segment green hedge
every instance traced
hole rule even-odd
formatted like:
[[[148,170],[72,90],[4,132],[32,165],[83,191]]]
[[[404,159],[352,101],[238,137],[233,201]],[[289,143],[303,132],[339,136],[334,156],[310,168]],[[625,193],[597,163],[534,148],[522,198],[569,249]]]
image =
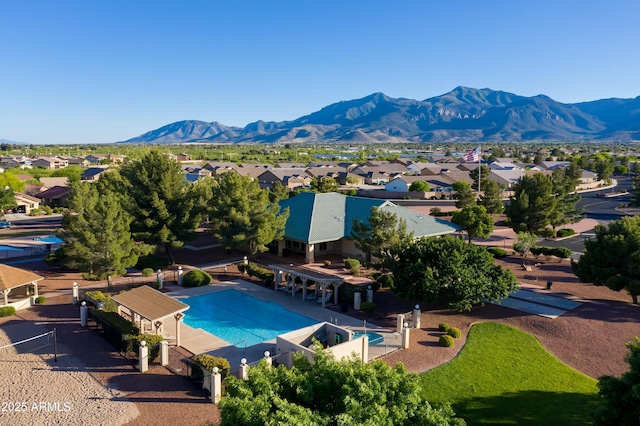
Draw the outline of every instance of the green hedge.
[[[369,316],[371,316],[374,312],[376,308],[376,307],[375,303],[364,301],[362,302],[361,303],[361,310],[367,314]]]
[[[105,295],[99,290],[93,291],[87,291],[84,298],[91,299],[96,302],[104,302],[104,310],[110,312],[117,312],[117,306],[115,302],[109,296]]]
[[[200,354],[192,357],[192,361],[195,363],[191,373],[193,379],[200,381],[204,379],[204,375],[203,369],[212,374],[214,367],[218,367],[219,371],[223,379],[228,376],[230,369],[230,365],[228,360],[221,357],[217,357],[207,354]]]
[[[531,254],[535,256],[536,258],[541,255],[547,257],[554,256],[558,258],[563,259],[570,258],[572,255],[572,251],[565,247],[557,247],[539,246],[535,246],[530,249]]]
[[[556,234],[558,238],[562,238],[567,237],[574,235],[575,235],[575,231],[573,229],[567,228],[566,229],[562,229],[558,230]]]
[[[157,359],[160,353],[160,348],[159,343],[164,340],[163,336],[152,334],[128,334],[125,346],[127,352],[133,352],[137,354],[139,353],[140,342],[144,340],[146,343],[146,345],[149,349],[149,353],[148,358],[150,362],[151,362]]]
[[[100,319],[119,331],[121,334],[130,335],[138,335],[139,331],[138,327],[133,323],[127,320],[116,312],[111,312],[95,309],[94,308],[91,312],[93,316]]]
[[[166,269],[169,265],[169,260],[166,258],[151,255],[139,257],[138,261],[136,265],[136,269],[142,270],[146,268],[150,268],[154,271]]]
[[[487,251],[492,254],[494,258],[501,258],[506,256],[506,252],[504,249],[492,247],[493,248],[488,248]]]
[[[362,287],[345,282],[339,286],[338,291],[338,299],[340,303],[345,303],[352,304],[354,299],[354,293],[363,291]]]
[[[148,268],[142,268],[142,275],[145,276],[150,276],[154,274],[154,270],[151,268],[146,267]]]
[[[188,272],[184,275],[183,280],[183,285],[187,287],[196,287],[210,284],[212,281],[211,275],[204,271],[197,269]]]
[[[12,306],[3,306],[5,307],[0,307],[0,317],[8,317],[14,315],[16,312],[15,308]]]
[[[39,296],[35,298],[35,303],[38,304],[44,304],[46,301],[46,297],[44,296]]]
[[[269,269],[261,267],[254,263],[250,262],[246,267],[246,272],[251,276],[261,279],[265,284],[271,284],[274,280],[274,273]]]

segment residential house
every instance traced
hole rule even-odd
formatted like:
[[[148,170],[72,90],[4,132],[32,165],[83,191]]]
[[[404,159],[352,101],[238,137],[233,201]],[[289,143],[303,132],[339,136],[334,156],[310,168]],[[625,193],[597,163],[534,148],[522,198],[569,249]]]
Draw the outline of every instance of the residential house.
[[[81,176],[81,181],[89,182],[93,182],[98,180],[102,174],[110,170],[106,167],[91,167],[85,170],[84,170]]]
[[[569,167],[571,163],[568,161],[544,161],[539,164],[539,165],[542,170],[554,170],[560,168],[564,168]]]
[[[406,168],[414,174],[424,176],[435,176],[441,173],[446,166],[441,164],[418,162],[407,164]]]
[[[19,168],[21,164],[19,160],[13,156],[1,156],[0,159],[0,166],[4,169],[15,168]]]
[[[83,157],[73,156],[61,156],[59,157],[67,161],[68,165],[76,165],[85,168],[90,166],[91,162],[87,160],[87,159]]]
[[[408,192],[410,185],[417,181],[423,181],[427,183],[428,177],[424,176],[410,176],[400,175],[386,184],[385,185],[385,191],[394,192]]]
[[[237,172],[240,167],[238,164],[230,162],[207,162],[202,168],[212,171],[212,175],[222,174],[220,173],[225,173],[232,170]]]
[[[489,164],[489,168],[492,170],[523,170],[521,169],[523,168],[518,165],[508,162],[501,162],[495,161]]]
[[[497,183],[500,187],[505,188],[511,188],[517,183],[519,179],[526,175],[525,171],[521,170],[491,170],[489,175],[489,179]]]
[[[458,181],[462,181],[466,182],[471,185],[475,184],[473,180],[470,176],[469,172],[463,171],[449,171],[447,172],[443,172],[432,178],[439,180],[445,185],[451,185]]]
[[[192,160],[191,156],[188,154],[183,152],[176,155],[176,160],[181,163],[181,162],[190,161]]]
[[[66,201],[69,195],[71,188],[67,186],[55,186],[36,195],[36,198],[40,199],[42,204],[47,205],[51,207],[63,207],[66,205]]]
[[[47,169],[56,170],[66,168],[69,164],[67,160],[61,158],[55,157],[43,157],[45,156],[36,158],[32,162],[32,167],[42,167]]]
[[[15,200],[17,205],[16,212],[21,213],[29,214],[33,209],[39,209],[40,205],[40,199],[20,192],[15,192]]]
[[[275,168],[302,168],[306,169],[308,167],[304,164],[300,163],[277,163],[275,166]]]
[[[42,189],[42,190],[46,190],[53,187],[58,186],[68,186],[68,178],[66,177],[42,177],[38,180],[43,184]]]
[[[265,171],[257,178],[261,187],[270,189],[277,182],[290,189],[309,186],[312,180],[311,176],[305,173],[304,169],[296,168],[291,168],[287,169],[281,168],[272,168]]]
[[[356,248],[350,233],[355,219],[367,223],[372,207],[377,207],[385,211],[394,213],[398,219],[404,220],[407,225],[407,232],[412,233],[415,238],[451,234],[459,229],[449,222],[402,207],[385,200],[346,196],[338,193],[315,193],[305,192],[280,202],[282,209],[289,208],[290,214],[285,227],[284,238],[276,243],[279,257],[291,252],[304,254],[306,263],[314,263],[316,255],[335,253],[347,256],[363,257],[363,253]]]

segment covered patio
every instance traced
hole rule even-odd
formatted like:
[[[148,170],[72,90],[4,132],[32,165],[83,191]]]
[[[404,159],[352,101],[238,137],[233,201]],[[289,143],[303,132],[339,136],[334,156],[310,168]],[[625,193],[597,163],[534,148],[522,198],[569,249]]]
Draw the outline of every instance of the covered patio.
[[[138,325],[141,333],[153,333],[165,336],[167,340],[171,340],[175,339],[175,344],[180,347],[180,324],[184,316],[183,312],[190,308],[189,306],[170,297],[148,286],[144,285],[111,297],[118,307],[118,313],[129,320]]]
[[[12,306],[18,310],[32,305],[32,298],[38,297],[38,281],[45,278],[29,271],[3,264],[0,264],[0,289],[3,294],[3,302],[1,306]],[[31,293],[31,287],[33,287],[33,293]]]
[[[314,284],[314,299],[320,300],[323,308],[331,295],[327,293],[327,286],[333,286],[333,304],[338,304],[338,289],[344,281],[342,278],[334,275],[326,274],[301,266],[289,265],[268,265],[274,271],[275,279],[275,283],[274,290],[284,290],[291,293],[293,298],[301,288],[302,300],[308,300],[307,294],[309,285]]]

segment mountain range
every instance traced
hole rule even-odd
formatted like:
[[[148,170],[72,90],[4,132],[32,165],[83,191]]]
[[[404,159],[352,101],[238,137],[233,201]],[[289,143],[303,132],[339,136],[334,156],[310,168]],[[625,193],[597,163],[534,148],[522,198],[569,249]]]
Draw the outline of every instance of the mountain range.
[[[420,101],[411,99],[389,97],[382,93],[375,93],[363,98],[331,104],[318,111],[291,121],[272,122],[256,121],[242,128],[194,120],[178,121],[121,143],[165,144],[197,142],[206,143],[273,143],[324,142],[359,143],[422,142],[451,142],[553,140],[564,141],[609,140],[623,141],[640,140],[640,96],[632,99],[613,98],[573,104],[560,103],[544,95],[527,97],[501,91],[463,87],[458,87],[448,93]]]

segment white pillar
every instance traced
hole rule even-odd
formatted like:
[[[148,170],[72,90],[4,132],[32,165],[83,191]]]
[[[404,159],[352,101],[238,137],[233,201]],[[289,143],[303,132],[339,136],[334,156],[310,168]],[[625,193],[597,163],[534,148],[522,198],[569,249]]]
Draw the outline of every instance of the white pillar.
[[[183,271],[182,266],[178,266],[178,282],[177,282],[179,286],[182,286],[183,284]]]
[[[264,358],[267,363],[268,366],[272,366],[273,365],[273,361],[271,355],[269,351],[265,351],[264,354]]]
[[[148,348],[146,345],[146,341],[142,340],[144,341],[140,341],[139,352],[139,368],[140,372],[146,372],[148,369]]]
[[[72,295],[73,303],[75,306],[78,302],[79,296],[79,290],[77,282],[73,282],[72,291]]]
[[[211,376],[211,401],[215,404],[219,404],[221,397],[221,376],[218,371],[218,367],[214,367]]]
[[[242,380],[247,380],[248,378],[248,367],[246,358],[241,358],[241,363],[239,369],[239,378]]]
[[[413,311],[413,324],[415,329],[420,329],[420,323],[421,317],[420,319],[421,312],[420,307],[417,303]]]
[[[160,350],[161,364],[162,366],[166,366],[170,363],[169,362],[168,341],[164,340],[160,342]]]
[[[157,282],[160,290],[161,289],[163,288],[163,275],[160,269],[158,269],[157,272]]]
[[[354,309],[356,310],[360,310],[361,300],[361,293],[359,292],[355,292],[354,295]],[[324,298],[324,290],[323,292],[323,300]]]
[[[86,327],[87,325],[88,313],[88,309],[85,302],[83,300],[82,305],[80,308],[80,314],[81,326]]]
[[[35,281],[33,282],[34,288],[34,297],[38,298],[37,297],[39,296],[38,289],[38,285],[37,281]]]
[[[176,340],[176,346],[180,346],[181,345],[180,336],[180,325],[181,321],[184,316],[185,315],[181,313],[177,313],[173,316],[176,320],[176,334],[175,332]]]
[[[397,321],[397,332],[402,332],[403,328],[404,320],[405,317],[404,314],[398,314]]]
[[[362,340],[362,344],[361,355],[362,362],[367,363],[368,361],[369,341],[368,335],[364,335]]]
[[[367,302],[372,303],[373,303],[373,291],[371,285],[369,285],[367,289],[366,298],[367,298]]]
[[[410,330],[408,326],[408,323],[404,323],[404,327],[402,330],[402,348],[405,349],[409,348],[410,338]]]

